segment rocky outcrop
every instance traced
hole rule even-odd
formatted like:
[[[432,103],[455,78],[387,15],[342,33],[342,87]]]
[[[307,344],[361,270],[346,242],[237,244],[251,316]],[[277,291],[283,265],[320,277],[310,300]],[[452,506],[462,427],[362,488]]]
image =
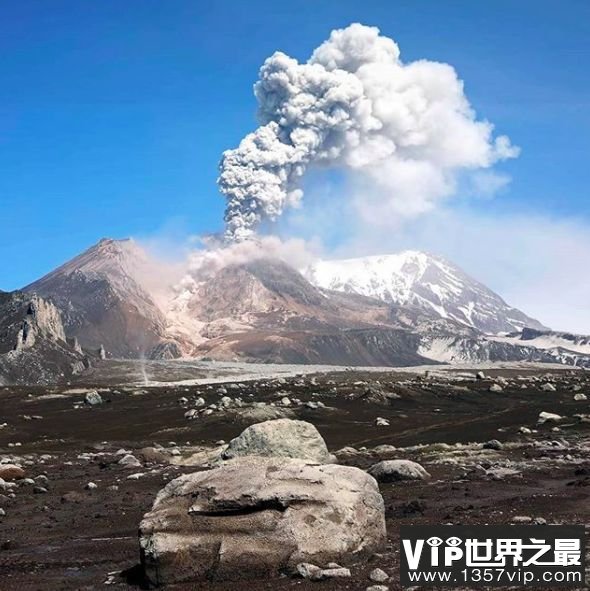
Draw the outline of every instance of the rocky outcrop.
[[[149,352],[148,357],[150,359],[157,360],[176,359],[182,357],[182,352],[178,343],[171,341],[164,341],[159,343]]]
[[[151,511],[145,515],[140,525],[140,552],[146,579],[155,586],[174,583],[271,577],[294,570],[299,563],[310,562],[316,565],[325,565],[333,561],[346,564],[379,550],[386,540],[383,501],[374,478],[356,468],[334,465],[319,465],[293,459],[245,457],[232,460],[214,470],[185,475],[170,482],[158,495]]]
[[[332,461],[332,457],[329,453],[325,443],[315,426],[308,422],[288,419],[278,419],[263,422],[249,426],[237,437],[232,440],[222,455],[226,459],[249,456],[296,458],[321,463],[328,463]]]
[[[80,372],[89,362],[72,341],[68,343],[59,311],[53,304],[38,296],[17,292],[0,292],[0,384],[40,384],[51,383]]]
[[[15,293],[10,306],[17,317],[10,324],[3,340],[5,346],[10,347],[10,332],[15,333],[13,350],[20,351],[33,347],[37,339],[66,342],[66,337],[59,312],[53,304],[33,295],[28,297]]]

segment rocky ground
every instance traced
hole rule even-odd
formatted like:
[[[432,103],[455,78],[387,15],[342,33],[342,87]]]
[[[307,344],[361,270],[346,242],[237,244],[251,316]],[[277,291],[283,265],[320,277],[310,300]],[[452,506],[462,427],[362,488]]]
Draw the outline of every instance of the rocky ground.
[[[390,575],[389,590],[398,589],[398,528],[406,524],[542,522],[572,524],[590,523],[590,377],[589,372],[543,368],[517,369],[502,367],[477,378],[474,371],[433,369],[427,373],[346,371],[218,384],[162,385],[156,387],[120,386],[96,377],[98,398],[91,383],[61,388],[0,388],[0,474],[7,477],[0,484],[0,589],[52,589],[141,588],[137,532],[139,523],[166,482],[179,475],[203,469],[219,455],[223,445],[251,424],[278,417],[303,419],[315,425],[340,463],[367,469],[382,459],[408,459],[418,462],[431,474],[431,479],[379,484],[385,502],[388,539],[387,549],[363,564],[351,565],[351,578],[314,582],[284,576],[277,580],[168,587],[176,589],[340,589],[363,590],[370,586],[369,572],[378,567]],[[25,476],[14,481],[6,470],[8,463],[23,467]]]

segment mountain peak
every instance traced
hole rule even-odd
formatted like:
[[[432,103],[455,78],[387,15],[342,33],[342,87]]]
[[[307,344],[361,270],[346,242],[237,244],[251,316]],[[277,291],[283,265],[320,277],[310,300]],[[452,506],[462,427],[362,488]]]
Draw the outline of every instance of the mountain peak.
[[[50,299],[63,311],[65,328],[68,336],[78,337],[83,347],[96,349],[103,344],[111,355],[137,357],[146,354],[152,348],[162,342],[166,324],[164,313],[155,299],[156,290],[152,287],[161,279],[162,274],[158,266],[133,239],[119,240],[104,238],[97,243],[24,289]]]
[[[524,327],[541,328],[542,324],[507,304],[501,297],[442,257],[421,251],[408,250],[399,253],[338,260],[320,260],[304,271],[305,276],[313,283],[323,288],[374,297],[398,305],[415,307],[437,313],[441,318],[454,320],[487,333],[510,332]]]
[[[150,265],[149,257],[143,249],[131,238],[117,240],[109,238],[104,238],[80,254],[60,266],[32,284],[24,288],[29,291],[36,291],[60,277],[68,276],[75,273],[94,278],[107,276],[111,279],[125,281],[129,278],[136,278],[139,272]]]

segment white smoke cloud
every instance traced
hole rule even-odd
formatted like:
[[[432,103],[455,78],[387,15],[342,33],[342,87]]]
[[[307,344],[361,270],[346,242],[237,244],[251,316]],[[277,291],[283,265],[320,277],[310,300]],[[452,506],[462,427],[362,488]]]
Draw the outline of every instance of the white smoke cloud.
[[[304,268],[317,258],[317,251],[313,251],[313,244],[297,238],[283,240],[275,236],[263,236],[255,239],[227,244],[222,244],[206,241],[204,248],[190,253],[186,266],[186,274],[177,287],[178,293],[185,290],[194,291],[195,286],[213,277],[222,269],[228,266],[244,264],[253,261],[267,258],[280,259],[295,268]]]
[[[244,138],[236,149],[226,151],[222,158],[219,186],[227,201],[225,216],[227,241],[240,241],[252,237],[261,222],[277,219],[286,209],[298,206],[302,200],[301,180],[311,166],[343,167],[372,190],[359,192],[353,203],[368,221],[384,212],[397,216],[414,216],[431,210],[438,200],[452,196],[456,187],[456,176],[460,171],[486,169],[499,160],[516,157],[519,151],[506,136],[493,137],[493,127],[488,121],[478,121],[464,93],[463,84],[450,65],[423,60],[406,64],[401,61],[399,49],[393,40],[380,35],[377,28],[354,24],[344,29],[332,31],[329,39],[316,49],[307,63],[302,64],[279,51],[267,59],[261,69],[255,92],[259,105],[260,128]],[[369,203],[359,196],[371,194]]]

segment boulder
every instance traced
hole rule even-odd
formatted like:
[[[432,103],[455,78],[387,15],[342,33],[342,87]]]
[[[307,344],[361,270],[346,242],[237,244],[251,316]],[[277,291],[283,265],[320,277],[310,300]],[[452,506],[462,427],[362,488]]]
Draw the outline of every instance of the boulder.
[[[483,449],[490,450],[494,450],[498,451],[503,449],[503,444],[499,441],[495,439],[493,439],[483,443]]]
[[[6,481],[10,481],[17,480],[25,478],[25,470],[17,465],[11,464],[2,464],[0,467],[0,478]]]
[[[328,463],[333,460],[322,437],[312,424],[304,421],[285,419],[277,419],[252,425],[231,441],[223,454],[224,460],[244,456],[251,456],[297,458],[320,463]]]
[[[376,568],[371,571],[369,575],[369,579],[373,582],[378,583],[383,583],[389,580],[389,575],[383,570],[379,568]]]
[[[173,583],[272,577],[284,572],[294,573],[298,564],[307,563],[326,565],[334,561],[344,564],[372,554],[382,548],[386,540],[383,500],[375,480],[360,469],[332,464],[323,465],[287,458],[244,457],[231,460],[212,470],[184,475],[170,482],[157,496],[152,510],[145,515],[140,525],[140,552],[145,575],[151,584],[160,585]]]
[[[88,392],[85,396],[85,403],[91,406],[95,406],[99,405],[103,403],[103,399],[97,391],[90,391],[92,392]]]
[[[425,480],[430,478],[430,474],[418,463],[408,460],[385,460],[373,465],[368,471],[378,482],[393,482],[405,480]]]
[[[557,422],[563,420],[563,417],[557,414],[543,411],[544,412],[539,413],[538,421],[538,424],[543,424],[547,422]]]
[[[141,467],[141,463],[134,455],[130,454],[125,454],[118,462],[118,464],[122,465],[129,468],[134,468]]]

